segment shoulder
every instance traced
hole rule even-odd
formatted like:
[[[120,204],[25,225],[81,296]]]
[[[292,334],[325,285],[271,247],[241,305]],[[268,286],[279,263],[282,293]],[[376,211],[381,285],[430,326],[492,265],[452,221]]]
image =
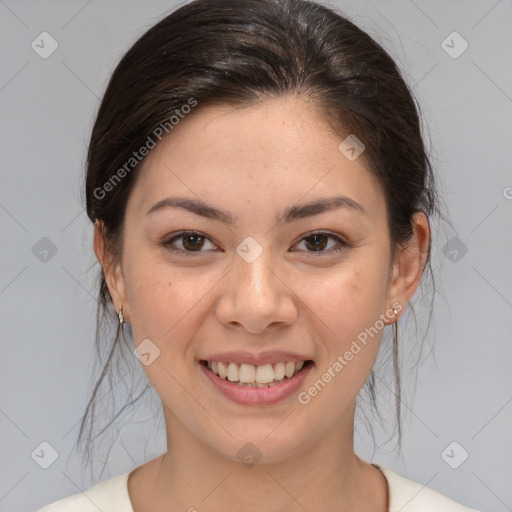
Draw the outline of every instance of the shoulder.
[[[388,482],[389,494],[389,512],[479,512],[474,509],[469,508],[460,504],[436,491],[416,482],[407,479],[382,466],[374,465],[383,472]]]
[[[98,483],[83,492],[64,498],[49,504],[37,510],[36,512],[98,512],[99,509],[103,512],[134,512],[129,497],[127,484],[129,472]]]

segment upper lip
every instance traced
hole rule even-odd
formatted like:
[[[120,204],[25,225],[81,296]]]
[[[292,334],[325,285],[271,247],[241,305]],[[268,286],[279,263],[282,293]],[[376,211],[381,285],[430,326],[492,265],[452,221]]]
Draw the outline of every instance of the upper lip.
[[[232,362],[240,364],[244,363],[258,366],[266,364],[281,362],[298,361],[307,361],[311,359],[309,357],[294,353],[285,351],[268,351],[257,353],[253,353],[246,351],[231,351],[229,352],[217,353],[201,358],[201,360],[224,362]]]

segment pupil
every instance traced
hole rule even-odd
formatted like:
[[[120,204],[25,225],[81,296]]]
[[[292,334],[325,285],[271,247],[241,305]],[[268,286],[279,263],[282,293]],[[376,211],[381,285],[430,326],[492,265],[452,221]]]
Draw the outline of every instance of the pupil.
[[[183,244],[186,249],[195,249],[200,248],[200,244],[198,245],[196,245],[193,241],[190,247],[188,241],[191,239],[202,239],[203,237],[199,235],[191,234],[193,235],[188,235],[184,237],[184,244]]]
[[[315,240],[315,242],[313,245],[314,249],[316,250],[320,249],[325,248],[325,244],[327,237],[326,235],[320,234],[316,234],[318,235],[313,235],[309,237],[308,236],[308,240]],[[318,237],[322,238],[322,242],[318,243]]]

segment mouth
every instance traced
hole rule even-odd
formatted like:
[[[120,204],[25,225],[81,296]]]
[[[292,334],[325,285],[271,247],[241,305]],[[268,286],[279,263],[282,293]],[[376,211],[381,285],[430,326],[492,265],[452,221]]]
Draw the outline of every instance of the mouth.
[[[277,386],[286,381],[294,378],[298,373],[307,371],[313,364],[313,360],[297,361],[282,361],[274,363],[269,363],[261,365],[254,365],[246,363],[242,363],[200,360],[200,362],[207,370],[221,379],[237,386],[251,388],[257,388],[262,389]]]

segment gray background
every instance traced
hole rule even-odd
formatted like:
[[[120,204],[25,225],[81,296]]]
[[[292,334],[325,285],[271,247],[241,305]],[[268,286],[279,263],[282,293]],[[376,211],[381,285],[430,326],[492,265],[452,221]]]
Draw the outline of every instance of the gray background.
[[[134,40],[178,3],[171,1],[26,1],[0,0],[0,32],[1,44],[0,101],[2,133],[0,207],[2,246],[0,257],[0,317],[2,353],[0,379],[0,511],[33,510],[49,502],[84,489],[97,481],[132,469],[165,449],[163,423],[154,424],[154,409],[145,415],[139,412],[114,426],[117,438],[104,473],[84,477],[79,471],[80,454],[71,451],[86,404],[92,374],[95,297],[91,226],[81,205],[81,183],[87,140],[97,106],[115,64]],[[412,377],[406,382],[404,455],[396,457],[390,444],[374,442],[362,427],[356,436],[358,453],[470,506],[487,511],[512,510],[512,379],[511,375],[512,279],[511,267],[512,175],[509,162],[512,125],[512,5],[510,1],[389,1],[338,1],[334,3],[386,47],[398,61],[419,99],[432,142],[432,152],[452,224],[441,223],[434,248],[434,261],[441,293],[436,300],[434,353],[420,366],[415,396]],[[60,46],[45,60],[30,47],[43,30],[50,33]],[[58,458],[46,470],[32,453],[47,441],[58,453]],[[465,53],[452,58],[462,48],[460,39],[441,43],[455,30],[470,44]],[[57,253],[39,253],[48,241],[39,242],[44,236],[51,240]],[[130,388],[130,378],[113,388],[123,402],[123,387]],[[470,455],[457,469],[450,468],[463,458],[464,450]]]

